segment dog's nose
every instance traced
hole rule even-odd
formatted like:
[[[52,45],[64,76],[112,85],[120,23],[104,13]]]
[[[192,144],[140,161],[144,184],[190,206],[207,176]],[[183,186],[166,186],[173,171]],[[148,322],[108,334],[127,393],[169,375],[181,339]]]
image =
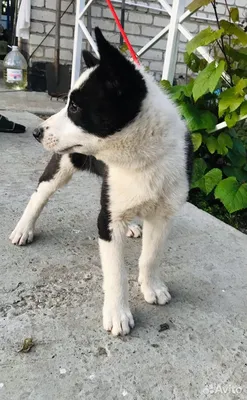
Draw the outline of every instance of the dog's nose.
[[[35,139],[39,142],[41,142],[41,141],[43,137],[44,130],[43,127],[38,127],[40,128],[36,128],[33,132],[33,135]]]

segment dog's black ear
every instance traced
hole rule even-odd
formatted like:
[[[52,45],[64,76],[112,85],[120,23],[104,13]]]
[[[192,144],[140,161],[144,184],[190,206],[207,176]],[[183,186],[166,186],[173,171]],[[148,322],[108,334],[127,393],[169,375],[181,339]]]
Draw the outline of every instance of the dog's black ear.
[[[109,49],[111,46],[111,44],[107,41],[103,35],[103,34],[100,28],[98,27],[95,28],[95,33],[96,41],[100,55],[104,53],[104,51],[109,50]]]
[[[84,50],[83,53],[83,57],[87,68],[91,68],[99,64],[100,60],[96,58],[93,54],[86,50]]]
[[[104,73],[102,74],[106,87],[113,92],[115,92],[115,97],[120,97],[124,94],[127,97],[130,108],[130,97],[132,97],[132,101],[140,102],[140,98],[144,98],[147,90],[143,77],[133,64],[115,47],[106,40],[99,28],[95,28],[95,32],[96,40],[100,57],[100,65],[99,70]]]
[[[96,27],[95,29],[95,33],[96,41],[100,57],[100,64],[103,65],[109,65],[114,66],[114,64],[122,63],[124,62],[129,63],[129,62],[125,57],[124,55],[120,53],[120,51],[106,40],[101,31],[100,28]]]

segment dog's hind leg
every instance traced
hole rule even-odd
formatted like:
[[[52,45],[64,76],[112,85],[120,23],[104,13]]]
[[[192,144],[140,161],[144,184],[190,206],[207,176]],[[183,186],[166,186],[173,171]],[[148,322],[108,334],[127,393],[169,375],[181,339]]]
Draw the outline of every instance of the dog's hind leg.
[[[160,260],[164,245],[165,240],[169,232],[170,220],[159,216],[146,219],[145,218],[143,226],[143,233],[142,252],[139,261],[139,277],[138,281],[141,286],[141,290],[147,303],[163,305],[168,302],[171,298],[168,290],[165,284],[161,280],[159,274]]]
[[[126,236],[132,238],[140,238],[142,235],[142,226],[135,222],[130,222],[132,223],[128,224],[128,228],[127,231]]]
[[[40,177],[38,186],[36,190],[32,195],[28,204],[23,214],[16,227],[9,237],[12,243],[18,245],[24,245],[33,241],[35,224],[43,208],[53,193],[59,188],[66,184],[71,178],[73,174],[77,169],[73,163],[69,155],[64,155],[54,154],[41,177]]]

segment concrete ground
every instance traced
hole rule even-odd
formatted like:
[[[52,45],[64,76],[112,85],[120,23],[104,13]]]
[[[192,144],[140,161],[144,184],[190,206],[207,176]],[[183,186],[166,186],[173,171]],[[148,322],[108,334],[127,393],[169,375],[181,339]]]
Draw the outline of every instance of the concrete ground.
[[[101,313],[103,297],[101,288],[102,278],[97,242],[96,220],[99,207],[99,182],[87,174],[79,174],[62,190],[56,194],[45,209],[37,225],[37,235],[34,243],[26,247],[14,247],[7,238],[18,220],[33,190],[48,157],[39,144],[31,137],[31,129],[39,123],[38,117],[23,112],[6,114],[12,118],[31,127],[24,135],[0,134],[0,211],[1,219],[0,242],[1,283],[0,288],[0,400],[111,400],[115,399],[142,400],[207,400],[247,400],[247,237],[188,203],[175,220],[162,260],[162,270],[172,294],[172,303],[163,307],[147,305],[144,301],[137,285],[137,264],[141,244],[139,239],[127,239],[126,261],[130,271],[129,276],[131,305],[136,325],[130,336],[122,338],[114,338],[102,329]],[[21,348],[23,339],[33,337],[34,346],[29,353],[18,352]],[[159,333],[160,324],[169,324],[169,329]]]

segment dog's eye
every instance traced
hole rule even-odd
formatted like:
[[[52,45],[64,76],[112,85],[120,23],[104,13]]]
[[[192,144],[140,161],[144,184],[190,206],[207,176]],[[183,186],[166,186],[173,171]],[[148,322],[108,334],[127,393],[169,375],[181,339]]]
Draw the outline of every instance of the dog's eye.
[[[76,113],[78,111],[79,107],[72,101],[71,100],[69,107],[69,111],[73,113]]]

